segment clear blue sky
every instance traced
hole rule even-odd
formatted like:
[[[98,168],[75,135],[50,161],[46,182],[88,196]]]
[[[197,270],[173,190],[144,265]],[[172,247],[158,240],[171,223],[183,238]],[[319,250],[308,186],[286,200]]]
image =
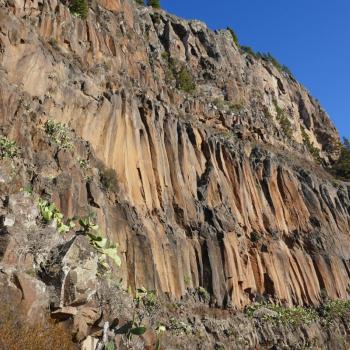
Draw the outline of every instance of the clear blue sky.
[[[299,81],[304,84],[313,96],[320,100],[322,106],[330,115],[342,136],[350,137],[350,0],[221,0],[161,0],[162,7],[172,13],[185,18],[203,20],[211,29],[219,29],[231,26],[237,34],[242,45],[250,46],[257,51],[270,52],[283,64],[287,65]]]

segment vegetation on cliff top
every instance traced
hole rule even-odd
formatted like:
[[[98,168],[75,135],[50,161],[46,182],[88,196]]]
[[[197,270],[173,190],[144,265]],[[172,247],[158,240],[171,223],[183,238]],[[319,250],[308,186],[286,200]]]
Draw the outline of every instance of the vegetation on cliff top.
[[[282,64],[269,52],[265,53],[261,52],[254,52],[254,51],[251,47],[247,46],[240,46],[242,52],[246,53],[256,58],[256,59],[260,59],[269,62],[276,68],[281,72],[285,73],[291,77],[293,77],[293,74],[287,66]]]
[[[160,4],[160,0],[148,0],[147,3],[148,6],[151,6],[158,9],[161,7]]]
[[[237,36],[233,29],[231,27],[227,27],[227,29],[230,33],[233,39],[233,40],[238,47],[240,47],[239,41]]]

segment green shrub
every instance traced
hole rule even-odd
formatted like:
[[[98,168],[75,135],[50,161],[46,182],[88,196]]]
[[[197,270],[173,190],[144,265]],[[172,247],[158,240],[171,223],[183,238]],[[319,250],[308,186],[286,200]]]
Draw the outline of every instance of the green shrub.
[[[223,110],[232,112],[236,113],[240,113],[244,108],[243,104],[239,103],[234,104],[224,100],[220,98],[215,98],[217,99],[214,99],[213,103],[219,110]]]
[[[289,308],[282,306],[269,303],[266,304],[256,303],[246,307],[245,311],[248,317],[253,317],[255,311],[261,308],[265,308],[275,312],[276,314],[273,315],[267,314],[263,317],[263,320],[268,321],[279,323],[296,327],[298,326],[307,325],[317,320],[318,316],[316,310],[310,308],[300,307],[298,306]]]
[[[280,64],[278,60],[270,53],[257,52],[255,53],[253,49],[251,47],[247,46],[241,46],[242,53],[243,52],[249,54],[254,57],[258,59],[261,59],[272,63],[279,71],[284,72],[290,76],[291,77],[293,77],[293,75],[289,68],[285,65]]]
[[[282,65],[282,71],[289,75],[290,77],[294,77],[293,73],[291,71],[286,65]]]
[[[350,315],[350,300],[329,300],[322,306],[321,311],[322,316],[326,319],[327,323],[331,323],[335,320],[341,318],[345,318],[349,319]]]
[[[13,159],[14,158],[19,155],[19,150],[17,146],[16,147],[16,142],[14,141],[9,140],[8,138],[4,136],[0,136],[0,159],[7,158]]]
[[[135,299],[135,303],[137,308],[143,307],[148,317],[150,317],[155,314],[157,310],[159,307],[159,303],[157,299],[157,295],[155,291],[150,291],[143,287],[137,289]],[[139,319],[140,317],[139,323],[142,322],[143,318],[146,315],[139,315]]]
[[[95,248],[100,255],[98,261],[100,274],[103,275],[110,272],[110,267],[107,261],[107,257],[111,259],[117,267],[120,267],[121,261],[117,251],[117,246],[104,237],[95,221],[94,217],[90,215],[86,217],[79,220],[79,224],[81,229],[79,233],[86,235],[89,240],[90,245]]]
[[[342,177],[340,178],[350,179],[350,143],[349,139],[345,138],[344,139],[343,144],[341,144],[341,150],[340,155],[337,161],[333,166],[332,168],[332,172],[337,176]]]
[[[107,192],[116,192],[118,188],[118,185],[117,178],[115,170],[111,168],[107,168],[103,166],[99,170],[100,176],[100,180],[103,187]]]
[[[176,76],[176,82],[177,88],[186,92],[189,93],[193,92],[196,88],[196,86],[193,80],[193,77],[185,66],[182,66]]]
[[[256,57],[256,55],[254,51],[251,47],[247,46],[241,46],[241,50],[245,53],[252,55],[254,57]]]
[[[77,161],[81,169],[85,170],[88,169],[89,165],[89,161],[86,159],[84,159],[78,158]]]
[[[136,3],[140,5],[144,5],[144,0],[135,0]]]
[[[176,333],[180,335],[185,334],[191,334],[193,330],[192,326],[189,324],[178,319],[179,318],[172,317],[171,319],[170,317],[168,328]]]
[[[191,74],[185,65],[170,57],[170,54],[167,52],[163,52],[161,55],[166,62],[167,66],[165,73],[165,77],[167,82],[176,81],[176,87],[179,89],[189,93],[193,92],[197,87]]]
[[[185,287],[189,287],[191,283],[192,280],[191,280],[190,276],[186,275],[184,275],[184,281]]]
[[[309,135],[306,133],[305,128],[302,127],[301,129],[303,140],[303,142],[309,152],[315,159],[315,160],[320,161],[320,153],[319,149],[315,147],[313,143],[310,139]]]
[[[255,243],[259,241],[261,239],[261,235],[255,231],[252,231],[250,235],[250,238],[251,242]]]
[[[235,103],[237,104],[230,104],[229,106],[229,110],[232,112],[238,113],[241,112],[244,108],[243,104],[239,103]]]
[[[288,138],[292,138],[293,133],[292,126],[291,122],[290,122],[288,117],[287,117],[282,109],[278,106],[277,101],[274,101],[274,103],[277,115],[276,117],[284,133]]]
[[[197,291],[198,295],[204,303],[209,303],[210,299],[210,295],[208,291],[203,287],[199,287],[195,290]]]
[[[278,60],[270,53],[269,52],[267,53],[257,52],[256,55],[256,57],[272,63],[279,71],[284,72],[293,77],[293,75],[289,68],[287,66],[280,64]]]
[[[274,56],[272,56],[272,54],[268,52],[268,53],[257,52],[256,54],[257,56],[258,57],[266,61],[268,61],[272,63],[277,69],[282,70],[282,66]]]
[[[167,61],[167,66],[165,72],[165,78],[167,82],[171,82],[174,81],[177,73],[176,65],[175,60],[171,59],[169,54],[167,52],[163,52],[162,55],[163,59]]]
[[[75,225],[73,221],[74,220],[68,219],[66,223],[64,223],[63,219],[63,215],[58,209],[54,203],[51,203],[45,200],[39,199],[38,206],[39,211],[41,216],[43,220],[46,224],[53,222],[54,222],[56,226],[59,233],[64,233],[62,234],[69,232]]]
[[[44,126],[44,128],[46,133],[50,138],[50,140],[60,148],[63,149],[72,149],[73,147],[71,132],[67,127],[65,124],[51,120],[47,120]]]
[[[89,11],[87,0],[72,0],[70,5],[69,8],[72,14],[73,14],[82,19],[86,19],[88,15],[88,9]]]
[[[232,37],[234,42],[238,47],[240,46],[239,43],[238,38],[236,34],[232,28],[231,27],[227,27],[227,29],[230,33]]]
[[[147,5],[157,9],[160,9],[161,8],[160,4],[160,0],[148,0],[147,3]]]
[[[224,109],[226,106],[226,104],[224,100],[219,98],[216,98],[213,102],[215,106],[219,109]]]

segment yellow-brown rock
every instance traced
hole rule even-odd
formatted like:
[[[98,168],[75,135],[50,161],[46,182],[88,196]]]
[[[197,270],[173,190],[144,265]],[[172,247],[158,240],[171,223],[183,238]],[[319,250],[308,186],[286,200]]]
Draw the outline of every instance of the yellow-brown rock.
[[[87,192],[86,184],[77,183],[74,169],[66,155],[57,155],[60,166],[68,168],[72,175],[53,196],[66,215],[72,216],[83,211],[81,203],[93,200],[100,224],[112,239],[119,244],[123,262],[119,272],[125,284],[134,288],[142,286],[178,297],[183,296],[188,288],[202,286],[210,292],[213,304],[243,307],[260,295],[281,300],[286,304],[319,304],[323,290],[332,298],[349,298],[350,282],[350,184],[335,182],[313,159],[303,143],[302,129],[308,134],[326,165],[337,158],[338,133],[323,109],[295,79],[266,61],[244,53],[236,46],[228,31],[211,32],[202,22],[181,20],[164,12],[137,6],[130,1],[93,0],[87,21],[73,17],[64,3],[51,0],[35,2],[0,0],[0,121],[2,129],[33,152],[33,157],[42,151],[21,126],[24,116],[35,115],[42,120],[50,118],[66,123],[92,145],[93,151],[108,167],[116,170],[118,187],[114,202],[108,201],[93,184]],[[178,90],[171,64],[186,66],[196,84],[196,91],[189,93]],[[292,133],[289,137],[278,119],[280,109],[291,123]],[[23,106],[23,100],[31,102],[29,106]]]

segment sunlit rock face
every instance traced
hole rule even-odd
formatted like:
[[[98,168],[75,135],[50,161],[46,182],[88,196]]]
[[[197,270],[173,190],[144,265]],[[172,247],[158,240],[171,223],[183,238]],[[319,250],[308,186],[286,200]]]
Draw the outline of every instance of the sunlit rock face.
[[[320,106],[294,78],[268,61],[243,52],[234,42],[229,31],[211,31],[202,22],[181,20],[162,11],[136,6],[132,1],[92,1],[87,21],[73,17],[63,3],[56,1],[14,1],[0,0],[0,114],[1,130],[25,147],[29,157],[42,165],[42,174],[60,179],[52,196],[66,215],[73,216],[92,210],[96,212],[101,226],[118,245],[123,261],[119,274],[126,286],[154,289],[178,298],[186,294],[187,288],[202,286],[211,293],[212,305],[241,307],[260,297],[280,299],[284,304],[318,304],[324,291],[332,298],[348,298],[350,285],[350,184],[337,182],[319,166],[304,144],[305,134],[318,151],[321,160],[326,166],[337,157],[339,136],[330,119]],[[93,154],[116,172],[118,189],[115,195],[107,197],[96,184],[79,176],[70,155],[59,153],[60,167],[54,169],[47,166],[49,160],[34,132],[48,117],[66,123],[82,138],[91,144]],[[195,85],[187,89],[183,80],[189,81]]]

